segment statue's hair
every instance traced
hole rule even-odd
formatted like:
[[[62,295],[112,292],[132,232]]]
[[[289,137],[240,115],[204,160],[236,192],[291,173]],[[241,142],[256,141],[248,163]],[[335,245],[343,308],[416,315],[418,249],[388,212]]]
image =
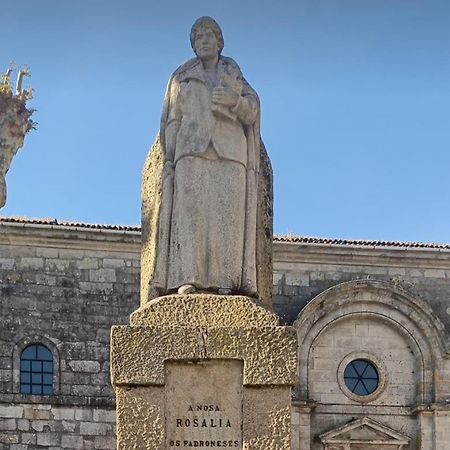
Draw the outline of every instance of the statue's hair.
[[[204,27],[211,29],[218,41],[219,55],[222,51],[224,46],[224,41],[222,32],[220,27],[216,21],[212,18],[208,16],[202,16],[195,21],[191,29],[190,35],[190,39],[191,45],[195,53],[195,48],[194,44],[196,35],[199,28]]]

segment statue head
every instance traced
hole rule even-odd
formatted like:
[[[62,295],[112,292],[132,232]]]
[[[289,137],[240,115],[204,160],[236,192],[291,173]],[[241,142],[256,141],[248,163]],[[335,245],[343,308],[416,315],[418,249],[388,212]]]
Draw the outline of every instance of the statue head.
[[[224,46],[224,41],[222,32],[220,27],[216,21],[212,18],[208,16],[204,16],[197,19],[191,28],[190,37],[191,46],[198,57],[195,46],[195,42],[197,34],[200,30],[205,29],[211,30],[217,39],[218,49],[219,55],[222,51]]]

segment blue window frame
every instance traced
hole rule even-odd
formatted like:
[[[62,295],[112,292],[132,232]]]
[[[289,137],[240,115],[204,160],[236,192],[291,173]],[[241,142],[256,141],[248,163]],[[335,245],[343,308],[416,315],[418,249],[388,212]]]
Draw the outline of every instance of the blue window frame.
[[[20,390],[21,394],[49,395],[53,394],[53,357],[51,351],[45,346],[41,344],[33,344],[28,346],[22,351],[20,361]]]
[[[356,359],[348,364],[344,372],[344,380],[348,389],[353,393],[360,396],[364,396],[372,394],[379,386],[379,374],[374,364],[367,360],[361,359]]]

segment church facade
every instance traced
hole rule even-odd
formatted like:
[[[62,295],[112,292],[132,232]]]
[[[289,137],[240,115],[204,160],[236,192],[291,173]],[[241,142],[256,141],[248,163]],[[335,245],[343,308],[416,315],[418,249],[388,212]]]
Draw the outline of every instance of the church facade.
[[[450,448],[450,245],[367,241],[350,241],[289,237],[274,237],[273,307],[282,324],[295,326],[298,339],[298,381],[292,395],[292,450],[426,449],[442,450]],[[38,448],[115,449],[115,401],[109,374],[109,342],[111,325],[128,324],[129,314],[139,306],[140,278],[140,229],[136,227],[106,226],[52,221],[2,218],[0,227],[0,448],[21,450]]]

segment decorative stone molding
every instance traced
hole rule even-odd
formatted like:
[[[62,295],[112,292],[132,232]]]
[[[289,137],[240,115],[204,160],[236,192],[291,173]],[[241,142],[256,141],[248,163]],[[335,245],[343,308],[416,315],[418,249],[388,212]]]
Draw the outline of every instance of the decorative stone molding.
[[[129,323],[133,326],[169,326],[186,324],[191,327],[213,327],[217,326],[226,327],[256,327],[279,326],[279,317],[258,304],[255,299],[239,295],[232,296],[192,294],[184,295],[173,294],[155,299],[147,303],[131,314]]]
[[[277,264],[282,263],[297,264],[301,263],[314,264],[329,264],[341,266],[352,266],[359,267],[364,266],[381,267],[392,267],[422,269],[432,268],[446,270],[450,269],[449,249],[443,248],[410,247],[406,245],[401,247],[383,246],[351,245],[287,242],[275,241],[274,246],[274,260]]]
[[[26,223],[6,222],[0,222],[0,245],[9,245],[29,247],[54,248],[97,251],[102,251],[106,250],[122,253],[139,254],[140,248],[140,232],[135,231],[112,230],[99,227],[98,229],[73,226]]]
[[[340,427],[325,433],[319,436],[320,441],[324,446],[324,450],[350,450],[363,448],[368,450],[401,449],[409,444],[410,438],[367,417],[350,422]]]
[[[418,375],[418,388],[417,403],[430,402],[434,395],[434,387],[433,372],[442,357],[448,355],[447,345],[444,326],[434,313],[429,305],[392,285],[387,283],[364,280],[342,283],[323,292],[313,299],[301,312],[294,324],[298,334],[299,347],[300,385],[297,393],[298,399],[308,399],[308,356],[314,345],[315,339],[328,327],[338,321],[354,315],[383,321],[388,323],[404,336],[411,345],[421,369]]]

